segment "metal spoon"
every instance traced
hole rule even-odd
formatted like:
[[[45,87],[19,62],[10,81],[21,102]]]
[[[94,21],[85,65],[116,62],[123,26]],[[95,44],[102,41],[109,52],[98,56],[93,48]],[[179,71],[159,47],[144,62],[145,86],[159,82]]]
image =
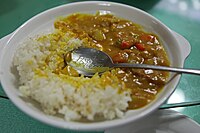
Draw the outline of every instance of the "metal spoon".
[[[71,52],[71,56],[70,59],[71,60],[65,61],[80,73],[86,76],[92,76],[96,73],[98,72],[100,74],[115,67],[120,67],[118,68],[124,67],[128,68],[127,67],[139,69],[151,69],[163,71],[167,71],[180,73],[184,73],[191,74],[200,75],[200,70],[190,69],[178,68],[172,67],[158,66],[156,65],[140,64],[122,63],[114,64],[110,56],[103,52],[99,50],[91,48],[85,48],[81,47],[77,49],[76,49]]]

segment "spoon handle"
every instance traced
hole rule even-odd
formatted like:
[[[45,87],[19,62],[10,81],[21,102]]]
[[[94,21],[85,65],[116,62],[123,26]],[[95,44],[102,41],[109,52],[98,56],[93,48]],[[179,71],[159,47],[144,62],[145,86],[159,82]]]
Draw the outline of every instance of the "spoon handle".
[[[192,69],[180,68],[171,67],[161,66],[152,65],[144,64],[137,64],[123,63],[119,63],[117,64],[113,64],[113,67],[127,67],[139,69],[151,69],[163,71],[168,71],[172,72],[185,73],[189,74],[200,75],[200,70],[196,69]]]

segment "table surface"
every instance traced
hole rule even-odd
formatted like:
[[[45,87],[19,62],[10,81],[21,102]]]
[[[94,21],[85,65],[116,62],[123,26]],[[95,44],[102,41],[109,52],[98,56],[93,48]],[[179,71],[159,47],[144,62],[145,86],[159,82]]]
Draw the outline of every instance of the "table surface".
[[[200,40],[199,36],[200,26],[200,1],[198,0],[154,0],[149,1],[145,0],[113,0],[113,1],[127,4],[141,9],[149,13],[157,18],[173,30],[177,32],[182,35],[190,42],[192,50],[188,58],[186,59],[184,67],[189,68],[200,68],[200,62],[199,60],[200,56],[199,52],[200,48]],[[0,38],[12,32],[18,27],[33,16],[45,10],[56,6],[73,2],[77,2],[74,0],[14,0],[1,0],[0,9]],[[33,119],[17,109],[11,102],[7,97],[0,85],[0,127],[1,131],[10,133],[11,132],[19,133],[28,132],[38,132],[60,133],[65,132],[69,133],[71,132],[76,133],[73,131],[60,129],[46,125],[40,122]],[[166,103],[170,103],[172,104],[176,103],[185,102],[193,102],[200,101],[200,76],[188,75],[182,75],[181,80],[176,90]],[[173,109],[191,118],[200,124],[200,105],[191,106],[175,108]],[[164,107],[168,106],[166,104],[162,106]]]

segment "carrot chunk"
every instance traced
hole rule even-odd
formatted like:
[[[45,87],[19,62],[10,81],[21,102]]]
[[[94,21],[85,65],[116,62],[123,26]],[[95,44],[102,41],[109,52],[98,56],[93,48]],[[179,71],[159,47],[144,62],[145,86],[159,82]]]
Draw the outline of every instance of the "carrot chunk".
[[[143,51],[145,50],[145,47],[143,43],[139,43],[135,44],[135,46],[138,50]]]
[[[129,43],[125,41],[122,41],[121,45],[121,49],[127,49],[131,47],[132,45]]]

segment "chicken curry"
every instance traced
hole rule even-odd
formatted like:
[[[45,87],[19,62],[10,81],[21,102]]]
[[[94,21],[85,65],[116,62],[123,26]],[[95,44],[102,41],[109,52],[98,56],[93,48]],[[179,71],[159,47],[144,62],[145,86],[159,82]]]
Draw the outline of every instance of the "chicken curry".
[[[96,48],[105,52],[111,57],[114,63],[130,63],[147,64],[165,66],[169,66],[169,61],[166,52],[163,47],[157,35],[150,33],[145,32],[140,25],[134,23],[128,20],[122,19],[110,14],[103,15],[97,14],[96,15],[82,14],[76,13],[78,14],[73,14],[65,18],[59,20],[54,23],[55,28],[60,30],[64,32],[69,31],[76,33],[77,37],[81,39],[86,38],[91,45],[91,47]],[[146,105],[154,99],[158,93],[165,85],[169,74],[168,72],[158,71],[147,69],[119,68],[116,74],[120,81],[124,83],[126,87],[131,89],[132,93],[132,102],[129,103],[129,109],[135,109],[140,108]]]

